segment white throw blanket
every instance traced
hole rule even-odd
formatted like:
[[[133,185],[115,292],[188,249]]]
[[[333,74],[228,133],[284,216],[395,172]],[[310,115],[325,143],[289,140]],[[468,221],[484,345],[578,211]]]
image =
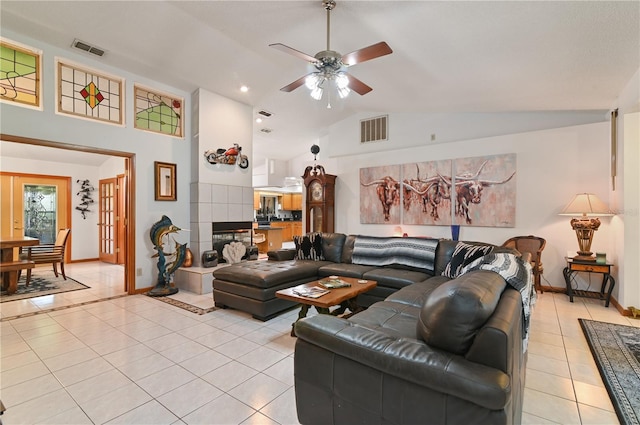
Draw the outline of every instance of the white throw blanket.
[[[523,306],[523,351],[526,352],[528,344],[531,311],[536,299],[536,292],[533,283],[533,272],[530,263],[513,254],[505,253],[493,253],[484,256],[467,265],[461,270],[461,274],[474,270],[487,270],[495,272],[502,276],[509,285],[520,292]]]

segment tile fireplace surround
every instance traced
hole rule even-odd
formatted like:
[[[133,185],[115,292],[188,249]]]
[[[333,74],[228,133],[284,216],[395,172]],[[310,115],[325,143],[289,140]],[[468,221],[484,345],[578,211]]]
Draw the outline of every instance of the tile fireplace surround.
[[[202,266],[201,255],[204,251],[212,250],[212,222],[241,221],[254,221],[253,200],[253,187],[247,187],[213,184],[201,183],[191,183],[190,188],[190,242],[189,246],[194,256],[194,267]]]

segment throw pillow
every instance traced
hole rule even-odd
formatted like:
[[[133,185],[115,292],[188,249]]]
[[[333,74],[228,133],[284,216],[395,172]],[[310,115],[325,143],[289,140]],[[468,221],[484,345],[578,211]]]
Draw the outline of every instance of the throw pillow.
[[[294,240],[296,251],[295,259],[302,260],[309,260],[320,261],[325,259],[323,255],[322,246],[322,233],[311,233],[304,236],[294,236]]]
[[[462,242],[458,242],[453,252],[451,259],[442,273],[442,275],[453,279],[459,275],[463,267],[479,258],[492,252],[494,246],[486,245],[473,245]]]

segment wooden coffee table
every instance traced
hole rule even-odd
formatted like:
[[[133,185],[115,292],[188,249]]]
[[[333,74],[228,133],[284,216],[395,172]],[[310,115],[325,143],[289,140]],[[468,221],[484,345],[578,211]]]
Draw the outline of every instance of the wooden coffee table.
[[[320,282],[329,279],[329,277],[293,287],[277,291],[276,297],[296,302],[302,305],[296,321],[306,317],[310,307],[313,305],[320,314],[329,314],[336,315],[343,314],[348,308],[353,314],[363,309],[356,304],[356,299],[357,295],[368,291],[375,287],[378,282],[371,280],[362,280],[354,278],[338,276],[337,278],[352,284],[349,287],[330,289],[328,293],[317,298],[302,297],[294,292],[304,288],[317,287],[323,288]],[[331,312],[330,307],[341,305],[339,308]],[[294,327],[290,335],[295,336]]]

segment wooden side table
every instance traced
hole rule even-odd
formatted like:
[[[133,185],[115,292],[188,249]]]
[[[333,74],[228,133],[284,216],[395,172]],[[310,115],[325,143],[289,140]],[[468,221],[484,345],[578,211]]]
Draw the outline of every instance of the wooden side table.
[[[563,271],[566,287],[567,294],[573,303],[573,296],[605,300],[605,307],[609,306],[612,291],[615,285],[615,280],[611,275],[611,267],[615,264],[609,263],[597,263],[594,261],[579,261],[572,258],[566,258],[567,265]],[[579,272],[598,273],[603,275],[600,291],[578,290],[573,288],[571,283],[573,275]]]

